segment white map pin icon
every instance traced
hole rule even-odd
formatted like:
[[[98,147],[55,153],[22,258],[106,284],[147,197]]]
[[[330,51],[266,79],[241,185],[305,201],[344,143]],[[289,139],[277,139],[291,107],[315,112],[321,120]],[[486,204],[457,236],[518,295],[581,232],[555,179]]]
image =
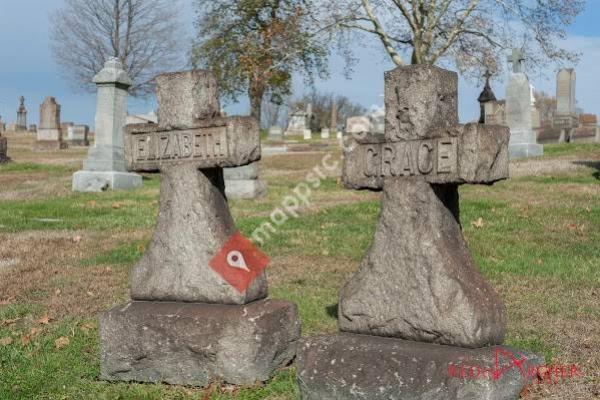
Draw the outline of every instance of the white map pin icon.
[[[235,250],[228,252],[227,258],[227,262],[231,267],[244,270],[248,272],[250,272],[250,271],[241,252],[236,250]]]

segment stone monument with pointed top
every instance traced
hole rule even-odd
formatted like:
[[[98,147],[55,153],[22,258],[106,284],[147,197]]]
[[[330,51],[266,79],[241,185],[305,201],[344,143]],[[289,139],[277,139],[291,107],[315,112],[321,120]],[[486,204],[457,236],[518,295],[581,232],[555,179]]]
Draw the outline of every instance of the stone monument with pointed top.
[[[557,109],[553,121],[554,128],[559,128],[561,131],[559,142],[570,142],[574,131],[579,125],[579,118],[576,109],[576,73],[574,69],[570,68],[569,69],[563,68],[557,73],[556,84],[556,91]]]
[[[531,87],[528,77],[523,71],[523,62],[526,58],[520,49],[514,49],[511,56],[508,57],[508,61],[512,63],[512,72],[509,76],[506,92],[506,122],[510,130],[510,142],[509,146],[510,158],[513,159],[526,157],[539,156],[543,154],[543,146],[537,143],[537,139],[535,133],[532,128],[532,118],[533,114],[532,105]]]
[[[17,118],[15,126],[15,132],[23,131],[27,131],[27,111],[25,105],[25,100],[24,96],[20,96],[19,99],[19,106],[17,112]]]
[[[40,106],[40,122],[37,131],[37,140],[34,146],[35,150],[41,151],[56,150],[64,149],[68,147],[66,142],[63,139],[63,134],[60,121],[61,106],[57,102],[54,97],[46,97],[44,101]]]
[[[138,174],[127,172],[124,159],[123,130],[126,123],[128,90],[132,82],[124,69],[120,60],[116,58],[112,58],[105,62],[104,68],[93,78],[98,89],[95,125],[95,143],[89,150],[87,159],[84,161],[83,170],[77,171],[73,176],[73,190],[83,192],[98,192],[110,189],[131,189],[142,185],[142,177]]]
[[[480,117],[478,123],[482,124],[486,123],[486,103],[493,102],[497,101],[496,97],[494,93],[490,84],[490,78],[493,76],[489,70],[487,70],[483,76],[485,79],[485,84],[484,88],[480,94],[478,98],[478,102],[480,103]]]

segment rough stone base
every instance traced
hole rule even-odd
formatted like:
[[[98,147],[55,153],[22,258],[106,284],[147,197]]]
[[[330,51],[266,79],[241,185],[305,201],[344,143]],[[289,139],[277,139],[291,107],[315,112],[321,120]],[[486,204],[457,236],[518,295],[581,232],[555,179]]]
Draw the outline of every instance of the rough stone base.
[[[527,381],[527,373],[544,361],[538,356],[501,346],[476,349],[470,349],[371,336],[348,334],[314,337],[301,340],[298,347],[297,376],[302,400],[343,400],[350,399],[373,400],[482,400],[516,400]],[[521,366],[523,373],[507,353],[513,354],[516,360],[528,359]],[[495,362],[496,353],[500,354],[498,369]],[[470,377],[471,369],[475,377]],[[494,371],[498,371],[495,378]]]
[[[529,157],[534,157],[543,155],[543,145],[538,144],[534,143],[524,144],[513,144],[509,145],[510,159],[515,159]]]
[[[101,379],[127,381],[160,382],[205,387],[215,380],[238,385],[247,385],[268,380],[275,370],[288,364],[294,357],[300,334],[300,326],[296,306],[292,303],[279,300],[264,300],[244,305],[213,305],[197,303],[155,302],[132,302],[115,308],[100,316],[101,364]]]
[[[137,174],[124,172],[110,171],[77,171],[73,176],[73,183],[72,187],[73,191],[82,192],[102,192],[110,189],[115,190],[123,190],[135,188],[142,185],[142,177]]]
[[[251,199],[263,197],[267,192],[267,186],[261,179],[250,179],[246,180],[225,180],[225,193],[228,199]]]
[[[51,151],[60,150],[68,148],[68,146],[66,142],[60,141],[36,141],[34,145],[34,151]]]

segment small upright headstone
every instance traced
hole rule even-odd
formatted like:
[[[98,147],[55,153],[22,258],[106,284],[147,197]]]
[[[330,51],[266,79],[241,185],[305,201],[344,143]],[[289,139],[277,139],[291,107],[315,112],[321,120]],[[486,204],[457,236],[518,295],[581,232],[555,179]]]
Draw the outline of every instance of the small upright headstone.
[[[142,258],[133,269],[131,284],[131,302],[104,313],[100,318],[101,378],[108,380],[154,382],[198,386],[206,386],[216,381],[239,385],[250,385],[268,380],[277,368],[287,365],[294,356],[300,329],[296,306],[290,302],[267,299],[267,283],[265,270],[255,265],[258,251],[237,232],[224,193],[223,167],[242,166],[261,159],[259,123],[252,117],[224,117],[220,114],[216,77],[211,72],[196,70],[161,75],[156,78],[159,109],[158,124],[135,124],[126,127],[125,149],[128,168],[136,171],[161,172],[160,209],[153,239]]]
[[[33,133],[37,133],[37,125],[35,124],[30,124],[28,130],[28,132]]]
[[[0,115],[0,134],[4,133],[6,130],[6,124],[2,121],[2,117]]]
[[[14,130],[16,132],[22,131],[26,131],[27,129],[27,111],[25,105],[25,98],[22,96],[20,96],[19,101],[19,106],[17,112],[17,118]]]
[[[304,128],[303,135],[303,139],[306,140],[310,140],[312,137],[312,133],[311,129],[307,129],[309,128],[305,129]]]
[[[557,74],[556,96],[557,102],[557,110],[554,116],[553,124],[555,128],[559,128],[561,131],[559,142],[570,142],[573,132],[579,125],[579,119],[576,110],[576,74],[574,69],[561,69]]]
[[[347,188],[383,191],[379,222],[370,248],[357,272],[340,292],[338,314],[340,334],[302,339],[298,352],[297,371],[301,395],[304,400],[334,399],[338,400],[441,399],[479,400],[484,399],[517,399],[526,381],[518,369],[508,371],[499,379],[461,379],[449,374],[449,366],[465,361],[481,369],[503,368],[511,359],[495,364],[496,353],[522,357],[515,351],[502,345],[506,329],[506,311],[501,299],[478,270],[462,234],[459,218],[459,184],[490,184],[508,177],[508,153],[509,131],[506,127],[475,124],[459,125],[458,120],[458,74],[432,66],[414,65],[395,69],[385,73],[386,136],[370,134],[357,139],[344,149],[343,182]],[[528,362],[542,361],[537,356],[526,354]]]
[[[328,128],[322,128],[321,133],[321,139],[329,139],[330,135],[330,129]]]
[[[267,194],[267,185],[260,179],[258,163],[254,162],[244,166],[229,168],[224,168],[225,190],[227,198],[232,199],[253,199],[262,197]]]
[[[89,133],[89,127],[86,125],[73,125],[68,127],[67,132],[67,139],[70,144],[77,146],[89,146],[89,141],[88,137]]]
[[[304,135],[308,125],[307,121],[308,117],[306,112],[302,110],[299,110],[291,114],[289,123],[287,128],[284,134],[287,136],[295,136]]]
[[[2,132],[0,132],[0,164],[9,162],[12,160],[7,156],[8,150],[8,143],[7,138],[2,136]]]
[[[98,88],[96,116],[95,123],[95,143],[89,150],[87,159],[84,161],[83,170],[77,171],[73,176],[73,190],[83,192],[98,192],[110,189],[131,189],[142,185],[142,176],[126,171],[123,150],[123,129],[126,122],[128,89],[132,83],[119,59],[113,58],[106,61],[104,68],[93,78]]]
[[[272,126],[269,128],[268,135],[268,139],[271,140],[275,141],[279,141],[283,139],[283,131],[281,127],[279,126]]]
[[[63,140],[63,133],[61,129],[60,118],[61,106],[56,101],[55,97],[46,97],[44,101],[40,106],[40,120],[39,127],[37,131],[37,140],[35,144],[35,149],[40,151],[65,149],[68,145]]]
[[[510,138],[509,151],[511,159],[526,157],[539,156],[543,154],[543,146],[537,143],[536,135],[532,128],[532,104],[531,87],[527,76],[523,71],[522,61],[525,59],[521,50],[515,49],[509,61],[513,63],[513,72],[510,74],[506,91],[506,121],[507,125],[510,129]]]

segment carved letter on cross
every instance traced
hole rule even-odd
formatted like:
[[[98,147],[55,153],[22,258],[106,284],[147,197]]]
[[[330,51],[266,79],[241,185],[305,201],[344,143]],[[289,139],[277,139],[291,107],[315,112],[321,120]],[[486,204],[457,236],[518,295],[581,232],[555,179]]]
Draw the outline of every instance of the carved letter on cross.
[[[458,184],[490,184],[508,177],[508,152],[509,130],[505,127],[476,124],[458,125],[457,74],[436,67],[420,65],[397,68],[385,74],[386,127],[384,136],[369,135],[356,140],[345,152],[343,180],[346,187],[356,189],[383,190],[381,214],[373,242],[359,270],[341,292],[339,322],[341,331],[468,347],[479,347],[502,342],[505,334],[505,309],[498,295],[479,273],[463,237],[459,220]]]

